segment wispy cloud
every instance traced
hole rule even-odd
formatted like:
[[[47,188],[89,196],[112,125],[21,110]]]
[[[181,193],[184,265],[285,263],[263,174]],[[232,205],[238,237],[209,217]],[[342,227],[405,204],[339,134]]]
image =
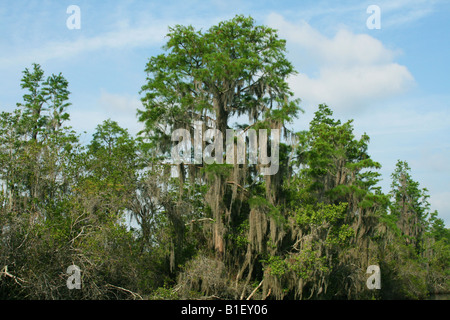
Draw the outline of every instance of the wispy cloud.
[[[92,52],[100,50],[127,48],[132,48],[142,46],[149,46],[162,43],[167,32],[167,26],[160,24],[152,24],[154,25],[136,27],[132,28],[128,26],[118,30],[105,33],[91,37],[80,36],[74,40],[68,40],[57,42],[47,42],[38,47],[34,47],[30,50],[27,48],[20,48],[20,54],[12,55],[9,53],[4,52],[0,56],[0,67],[9,65],[18,64],[24,65],[34,61],[44,62],[54,59],[62,59],[66,60],[78,55]]]
[[[302,2],[302,10],[294,11],[281,8],[276,11],[287,17],[294,19],[302,19],[327,32],[332,32],[343,25],[359,31],[366,29],[366,20],[369,16],[366,10],[370,5],[376,5],[380,7],[381,11],[381,21],[382,28],[407,28],[422,19],[427,18],[447,4],[446,0],[376,0],[354,1],[336,1],[332,2],[324,0]]]
[[[383,28],[400,27],[407,27],[413,23],[428,16],[433,13],[442,1],[436,0],[432,1],[426,0],[397,0],[393,1],[379,1],[383,16]]]

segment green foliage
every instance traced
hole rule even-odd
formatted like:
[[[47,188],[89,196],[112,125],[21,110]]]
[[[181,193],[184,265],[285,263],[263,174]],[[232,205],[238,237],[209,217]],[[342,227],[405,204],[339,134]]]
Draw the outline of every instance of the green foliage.
[[[416,249],[418,253],[424,252],[423,244],[425,232],[429,227],[428,217],[430,204],[428,202],[429,197],[427,188],[419,189],[419,183],[413,180],[410,174],[411,169],[406,161],[398,161],[395,170],[392,175],[392,182],[390,195],[392,199],[390,207],[391,214],[397,219],[397,224],[407,244],[412,244]]]
[[[369,136],[354,137],[352,120],[345,122],[334,119],[332,109],[320,104],[307,130],[292,133],[285,126],[299,114],[299,100],[295,100],[286,80],[296,72],[285,56],[286,44],[272,28],[257,25],[251,17],[237,16],[203,31],[179,25],[170,28],[164,53],[150,58],[145,70],[147,78],[141,92],[143,108],[137,112],[145,128],[136,138],[110,118],[98,125],[91,141],[82,146],[76,133],[64,125],[70,117],[68,81],[60,74],[46,77],[38,63],[24,71],[21,86],[24,91],[23,100],[14,111],[0,113],[0,235],[1,299],[245,299],[424,299],[428,294],[448,291],[450,287],[450,232],[436,212],[430,212],[428,191],[416,182],[406,161],[399,161],[392,175],[392,191],[385,195],[378,185],[380,164],[369,157]],[[182,164],[175,166],[166,163],[171,145],[171,130],[179,128],[191,130],[195,120],[223,131],[231,118],[242,116],[249,120],[234,126],[243,129],[282,129],[285,140],[280,143],[280,170],[273,176],[258,175],[259,165]],[[377,264],[381,267],[382,289],[374,293],[365,287],[367,264]],[[68,290],[66,268],[73,264],[79,266],[82,273],[82,290]]]
[[[248,239],[249,226],[249,222],[250,221],[246,220],[240,224],[237,228],[236,232],[228,234],[228,236],[232,241],[235,247],[242,249],[245,249],[249,243],[250,243]]]
[[[153,292],[152,293],[150,297],[150,300],[178,300],[179,298],[179,296],[172,288],[160,287]]]
[[[343,219],[347,208],[347,203],[342,203],[338,205],[327,205],[320,203],[315,206],[307,205],[298,209],[296,217],[296,221],[300,226],[321,225],[326,222],[332,225],[337,224],[338,220]]]
[[[321,272],[329,272],[329,266],[327,266],[327,261],[326,257],[322,256],[318,256],[317,252],[311,249],[307,248],[303,250],[297,255],[294,255],[290,257],[288,264],[288,268],[298,275],[302,279],[308,280],[312,278],[312,274],[318,271]]]
[[[226,164],[218,164],[215,163],[211,164],[205,164],[202,169],[201,172],[205,174],[213,181],[218,177],[227,178],[230,174],[232,170],[233,166],[234,165]]]
[[[147,80],[141,91],[144,109],[138,111],[139,120],[145,123],[146,127],[145,131],[153,145],[163,152],[168,152],[169,133],[163,128],[189,128],[195,120],[207,121],[214,116],[219,130],[225,134],[228,118],[245,114],[252,119],[263,119],[278,122],[291,121],[299,111],[298,100],[287,100],[293,96],[287,85],[287,77],[295,73],[292,65],[285,57],[285,41],[278,38],[276,30],[263,26],[257,26],[251,17],[237,16],[230,20],[222,22],[206,31],[197,31],[191,26],[174,26],[167,35],[168,41],[164,48],[168,52],[151,58],[146,66]]]
[[[289,267],[285,260],[278,256],[271,256],[266,260],[262,260],[262,261],[266,266],[265,268],[268,270],[271,275],[277,276],[281,276],[288,272],[289,268]]]

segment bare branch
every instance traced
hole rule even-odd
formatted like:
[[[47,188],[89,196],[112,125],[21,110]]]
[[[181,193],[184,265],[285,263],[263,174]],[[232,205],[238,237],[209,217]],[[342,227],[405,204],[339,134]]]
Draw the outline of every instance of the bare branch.
[[[4,266],[4,267],[0,275],[4,275],[5,277],[7,276],[13,279],[17,284],[22,285],[22,284],[18,282],[20,281],[24,283],[26,283],[28,282],[24,280],[16,276],[15,276],[8,272],[8,266]]]
[[[259,284],[252,292],[247,298],[246,300],[250,300],[252,297],[261,286],[263,284],[264,280],[263,278]]]
[[[270,287],[266,296],[263,300],[265,300],[270,296],[271,292],[271,288]]]
[[[140,300],[145,300],[137,293],[135,293],[127,289],[121,287],[115,286],[111,284],[106,284],[107,287],[111,287],[125,292],[130,293],[133,297],[133,299],[136,299],[137,296]]]
[[[196,222],[207,221],[215,222],[214,221],[214,219],[210,218],[202,218],[200,219],[196,219],[198,220],[193,219],[189,222],[184,225],[186,226]]]
[[[246,189],[246,188],[239,184],[233,181],[227,181],[228,184],[233,184],[240,188],[244,191],[248,193],[250,192]]]

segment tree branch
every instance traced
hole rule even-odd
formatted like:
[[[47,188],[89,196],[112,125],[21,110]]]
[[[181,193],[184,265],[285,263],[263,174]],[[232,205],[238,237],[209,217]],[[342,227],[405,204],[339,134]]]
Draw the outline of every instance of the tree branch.
[[[261,286],[263,284],[264,278],[259,284],[252,292],[247,298],[246,300],[250,300],[252,297]]]
[[[18,282],[18,280],[24,283],[26,283],[28,282],[24,280],[16,276],[15,276],[8,272],[8,266],[4,266],[4,267],[1,273],[0,274],[4,275],[5,277],[7,276],[13,279],[17,284],[22,285],[22,284]]]
[[[111,284],[106,284],[107,287],[111,287],[125,292],[129,293],[133,296],[134,300],[137,296],[140,300],[145,300],[137,293],[135,293],[127,289],[121,287],[115,286]]]
[[[208,221],[214,222],[215,220],[211,218],[202,218],[200,219],[196,219],[198,220],[193,219],[189,222],[185,224],[185,226],[189,225],[195,222]]]
[[[271,292],[271,288],[269,288],[269,290],[266,296],[263,300],[265,300],[270,296]]]
[[[239,187],[244,191],[248,193],[250,192],[244,187],[237,183],[233,181],[228,181],[225,183],[232,184],[233,184],[237,186],[238,187]]]

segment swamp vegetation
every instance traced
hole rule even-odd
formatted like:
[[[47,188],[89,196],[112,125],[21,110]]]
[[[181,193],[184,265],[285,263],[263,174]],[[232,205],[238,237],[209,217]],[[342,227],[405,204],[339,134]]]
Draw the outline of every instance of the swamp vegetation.
[[[186,25],[170,28],[164,53],[150,58],[145,68],[147,79],[141,89],[142,107],[136,114],[146,128],[135,137],[111,119],[99,124],[90,142],[82,145],[79,134],[66,125],[70,117],[68,81],[60,74],[46,77],[39,64],[25,69],[21,83],[24,92],[23,99],[12,112],[1,112],[0,119],[0,251],[0,299],[424,299],[430,294],[450,291],[450,232],[436,212],[431,212],[428,191],[415,181],[407,161],[399,161],[391,177],[391,190],[384,194],[379,185],[381,165],[369,156],[369,135],[354,136],[352,121],[334,120],[332,109],[325,104],[319,105],[308,128],[292,128],[295,119],[301,116],[300,100],[296,99],[286,80],[297,73],[285,55],[285,41],[278,37],[276,30],[256,24],[251,17],[237,16],[202,32]],[[173,130],[183,128],[193,132],[195,121],[203,121],[203,130],[214,128],[220,130],[278,129],[282,134],[279,150],[279,169],[275,175],[261,175],[259,170],[267,164],[170,164]],[[379,265],[381,272],[381,290],[368,290],[366,269],[371,265]],[[81,290],[68,290],[66,268],[71,265],[81,268]]]

